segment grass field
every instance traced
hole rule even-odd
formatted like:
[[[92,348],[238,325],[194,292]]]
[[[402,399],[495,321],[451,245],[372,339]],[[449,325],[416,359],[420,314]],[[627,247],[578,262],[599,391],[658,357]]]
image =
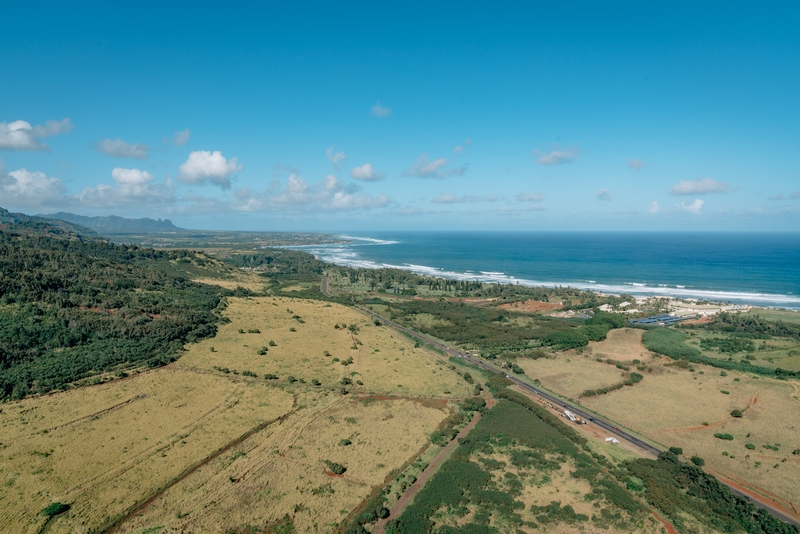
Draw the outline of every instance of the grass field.
[[[291,523],[294,532],[330,532],[377,486],[381,486],[392,471],[399,468],[427,443],[427,437],[447,414],[445,409],[426,407],[423,403],[407,400],[356,400],[330,394],[308,399],[306,407],[282,424],[247,440],[225,457],[220,457],[168,491],[144,511],[123,525],[119,532],[211,532],[246,531],[248,527],[261,528],[283,522]],[[340,463],[348,469],[340,477],[327,471],[324,460]],[[352,444],[342,445],[344,439],[350,440]]]
[[[752,308],[746,315],[757,315],[763,319],[771,321],[781,321],[788,323],[800,324],[800,312],[796,311],[780,309],[760,308]]]
[[[276,297],[231,299],[225,313],[231,322],[221,325],[217,337],[190,346],[183,357],[171,365],[107,383],[1,405],[0,420],[0,532],[90,532],[115,523],[120,531],[227,531],[278,526],[287,514],[297,532],[328,532],[397,469],[424,449],[432,432],[452,412],[447,399],[467,397],[472,387],[456,372],[405,338],[348,308],[316,301]],[[55,501],[71,505],[68,511],[48,521],[39,512]],[[341,477],[326,472],[326,460],[348,467]]]
[[[542,358],[535,360],[521,358],[517,360],[518,365],[522,367],[528,377],[539,380],[544,387],[551,390],[572,398],[578,398],[585,390],[607,387],[620,383],[624,380],[624,371],[606,363],[600,363],[595,360],[594,356],[570,355],[564,353],[552,359]]]
[[[323,388],[338,388],[343,378],[351,379],[355,391],[417,397],[465,397],[470,391],[468,384],[422,348],[415,348],[413,342],[385,326],[377,326],[364,315],[352,309],[319,301],[281,297],[230,299],[226,314],[232,323],[220,326],[216,337],[191,346],[189,351],[177,364],[182,367],[211,370],[215,367],[225,367],[231,370],[255,372],[259,377],[269,374],[277,376],[275,383],[284,384],[290,375],[307,383],[318,380]],[[268,349],[264,355],[257,354],[264,346]],[[351,331],[350,326],[356,327],[357,333]]]
[[[124,380],[3,405],[0,421],[3,461],[0,466],[0,530],[7,532],[37,531],[46,520],[38,512],[55,501],[70,504],[71,510],[53,522],[50,532],[91,530],[114,518],[190,467],[260,424],[275,419],[291,410],[294,399],[290,394],[258,384],[171,368],[141,374]]]
[[[751,340],[755,350],[744,351],[733,353],[714,350],[706,350],[701,345],[702,340],[732,339],[729,334],[714,332],[690,331],[685,343],[696,348],[705,356],[720,359],[731,359],[738,361],[744,358],[754,365],[773,369],[778,368],[794,371],[800,371],[800,342],[794,339],[782,337],[773,337],[767,340]]]

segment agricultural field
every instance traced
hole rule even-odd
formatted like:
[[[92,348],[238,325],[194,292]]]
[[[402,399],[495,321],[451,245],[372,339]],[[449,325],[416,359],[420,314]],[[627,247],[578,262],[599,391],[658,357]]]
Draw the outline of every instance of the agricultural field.
[[[782,321],[786,323],[800,324],[800,312],[793,310],[780,309],[758,308],[753,308],[744,315],[746,316],[758,316],[763,319],[770,321]]]
[[[449,366],[404,337],[350,309],[325,302],[279,297],[230,298],[216,337],[188,346],[184,356],[170,365],[105,383],[4,404],[0,413],[0,530],[7,532],[70,532],[93,531],[110,526],[122,531],[222,531],[292,522],[296,532],[327,532],[397,470],[425,449],[433,432],[455,409],[451,402],[470,395],[473,387]],[[49,519],[39,512],[52,503],[67,503],[70,509]]]

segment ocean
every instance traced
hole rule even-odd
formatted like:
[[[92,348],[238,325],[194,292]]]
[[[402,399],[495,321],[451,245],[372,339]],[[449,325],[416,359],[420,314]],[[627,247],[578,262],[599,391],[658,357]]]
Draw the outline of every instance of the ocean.
[[[339,235],[349,243],[301,247],[325,261],[347,266],[371,268],[390,267],[455,279],[518,284],[536,286],[567,286],[619,294],[672,296],[773,307],[800,309],[800,233],[541,232],[374,232]]]

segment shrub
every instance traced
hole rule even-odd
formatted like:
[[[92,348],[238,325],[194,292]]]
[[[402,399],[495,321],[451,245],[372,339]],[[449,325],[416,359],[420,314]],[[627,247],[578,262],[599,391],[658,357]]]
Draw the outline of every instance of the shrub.
[[[251,333],[258,334],[262,332],[258,329],[249,329],[248,328],[247,333]]]
[[[681,447],[671,447],[670,446],[669,451],[677,456],[682,455],[683,453],[683,451]]]
[[[729,391],[725,390],[721,390],[719,391],[723,394],[728,395],[731,393]]]
[[[639,373],[633,372],[631,372],[629,380],[634,384],[639,382],[643,379],[643,375]]]
[[[264,379],[269,380],[277,380],[278,378],[278,376],[274,374],[270,373],[268,373],[264,375]]]
[[[347,446],[352,444],[352,441],[349,439],[344,439],[340,440],[339,444],[343,446]]]
[[[756,448],[756,446],[755,445],[751,443],[748,443],[744,446],[749,450],[755,450]]]
[[[728,433],[715,433],[714,436],[715,437],[719,439],[732,441],[733,439],[734,441],[734,436]]]
[[[70,509],[70,505],[58,502],[54,502],[49,505],[43,509],[40,513],[47,517],[53,517],[60,514],[64,513]]]
[[[346,472],[346,467],[338,463],[325,460],[324,462],[330,471],[335,474],[340,475]]]
[[[701,467],[705,465],[705,461],[701,458],[697,456],[692,456],[691,458],[691,462],[695,465],[699,467]]]
[[[321,386],[321,382],[318,379],[314,378],[316,379],[312,379],[312,385],[315,386]]]
[[[271,339],[268,343],[268,344],[270,347],[274,347],[277,346],[276,342],[275,342],[272,340]]]
[[[289,376],[288,375],[287,380],[290,384],[295,382],[298,380],[293,376]]]
[[[733,417],[737,418],[741,418],[743,417],[743,413],[740,410],[736,409],[729,414]]]

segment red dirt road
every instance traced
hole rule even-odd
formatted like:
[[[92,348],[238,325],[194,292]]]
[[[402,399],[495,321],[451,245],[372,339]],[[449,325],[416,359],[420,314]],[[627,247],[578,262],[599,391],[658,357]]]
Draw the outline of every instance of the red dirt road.
[[[482,414],[476,412],[474,417],[440,453],[435,458],[421,474],[417,480],[412,484],[406,492],[391,509],[389,517],[378,522],[373,531],[374,534],[384,534],[386,525],[389,520],[399,517],[405,509],[413,500],[416,494],[433,475],[438,469],[441,463],[447,458],[449,454],[458,444],[459,439],[467,435],[480,419]],[[491,408],[495,402],[488,390],[485,390],[487,403],[487,408]]]

